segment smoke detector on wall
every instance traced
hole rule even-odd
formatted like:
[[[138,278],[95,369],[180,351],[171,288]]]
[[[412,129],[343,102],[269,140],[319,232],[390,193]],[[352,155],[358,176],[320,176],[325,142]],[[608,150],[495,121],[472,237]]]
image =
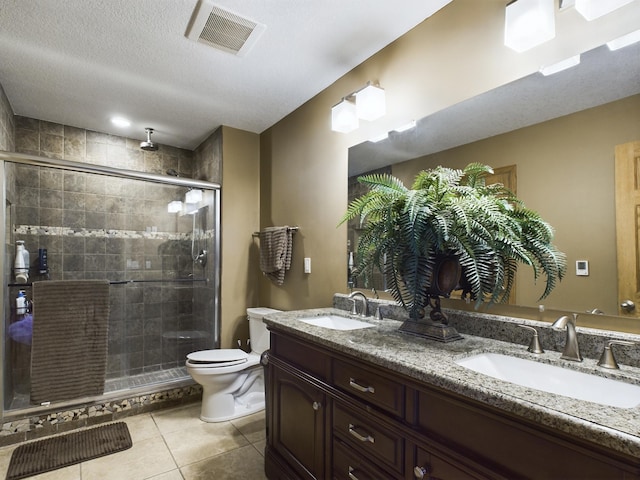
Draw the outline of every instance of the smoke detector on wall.
[[[215,5],[211,0],[199,0],[186,33],[187,38],[239,56],[245,56],[254,45],[266,28],[266,26]]]

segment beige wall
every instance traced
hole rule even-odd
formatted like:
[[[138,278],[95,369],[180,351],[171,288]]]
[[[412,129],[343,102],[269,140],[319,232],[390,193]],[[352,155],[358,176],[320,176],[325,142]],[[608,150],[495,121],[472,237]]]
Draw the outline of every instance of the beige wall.
[[[556,16],[558,36],[554,40],[523,54],[518,54],[503,46],[504,0],[454,0],[452,3],[349,73],[261,135],[261,226],[284,224],[301,226],[295,238],[292,267],[282,287],[274,286],[262,280],[259,300],[263,305],[284,309],[295,309],[330,305],[333,293],[346,291],[346,227],[335,228],[345,210],[347,195],[347,148],[363,141],[374,134],[383,132],[534,72],[543,64],[550,64],[577,53],[589,50],[623,34],[635,30],[640,20],[640,9],[615,12],[598,21],[586,22],[574,11],[561,12]],[[364,85],[368,80],[381,82],[387,93],[387,116],[372,123],[363,122],[356,132],[346,135],[330,131],[330,109],[345,94]],[[312,274],[302,274],[303,257],[312,258]]]
[[[259,229],[260,164],[259,151],[259,135],[227,127],[222,127],[222,194],[221,207],[222,237],[221,241],[222,255],[221,288],[221,348],[237,347],[237,340],[241,340],[243,348],[249,334],[245,308],[258,306],[258,292],[260,273],[259,268],[257,240],[251,235]]]
[[[617,314],[617,291],[614,180],[614,146],[640,139],[640,94],[629,98],[498,136],[392,166],[394,174],[410,186],[417,171],[439,165],[461,168],[471,162],[480,162],[496,167],[516,164],[517,168],[517,193],[527,206],[535,210],[556,229],[555,242],[560,250],[567,253],[568,274],[550,296],[542,302],[537,301],[543,290],[543,282],[534,285],[533,271],[524,265],[519,268],[516,297],[518,304],[532,306],[542,303],[548,308],[582,311],[598,308],[609,314]],[[586,277],[575,276],[575,261],[584,259],[590,261],[590,275]]]

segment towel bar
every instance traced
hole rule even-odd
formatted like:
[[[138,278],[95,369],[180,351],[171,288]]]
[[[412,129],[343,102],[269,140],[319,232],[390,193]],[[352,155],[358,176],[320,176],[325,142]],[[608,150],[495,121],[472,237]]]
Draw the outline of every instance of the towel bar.
[[[293,232],[294,234],[297,230],[298,232],[299,227],[295,226],[293,227],[288,227],[288,230]],[[260,233],[261,232],[253,232],[252,236],[254,237],[258,237]]]
[[[109,281],[110,285],[116,285],[136,283],[161,283],[165,282],[170,283],[182,283],[209,282],[208,278],[197,279],[187,278],[186,279],[180,278],[174,279],[158,279],[136,280]],[[6,286],[10,287],[14,287],[27,288],[32,287],[32,282],[22,284],[20,283],[10,283]]]

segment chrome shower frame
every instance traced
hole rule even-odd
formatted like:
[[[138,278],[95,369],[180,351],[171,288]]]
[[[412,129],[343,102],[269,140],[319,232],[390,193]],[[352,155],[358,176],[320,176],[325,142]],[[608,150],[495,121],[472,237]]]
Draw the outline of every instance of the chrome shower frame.
[[[213,218],[213,228],[216,233],[213,239],[213,251],[206,253],[212,256],[217,266],[208,280],[213,283],[214,297],[213,306],[215,318],[213,324],[213,342],[214,348],[220,348],[221,336],[220,271],[221,249],[221,186],[215,183],[172,176],[156,174],[71,161],[10,152],[0,151],[0,176],[1,182],[0,189],[3,206],[0,210],[0,237],[5,241],[7,233],[6,188],[5,162],[10,162],[18,164],[47,167],[78,172],[95,174],[126,179],[132,179],[183,187],[207,190],[212,192],[214,201]],[[5,243],[5,251],[0,257],[0,270],[3,276],[4,287],[0,299],[0,309],[5,319],[10,307],[7,303],[7,296],[6,287],[10,282],[10,278],[6,278],[6,259],[10,252],[6,251],[7,247]],[[4,406],[5,382],[4,368],[0,373],[0,399]],[[5,359],[5,347],[4,340],[0,343],[0,358]],[[5,338],[5,323],[3,319],[0,326],[1,339]],[[4,418],[4,409],[0,404],[0,418]]]

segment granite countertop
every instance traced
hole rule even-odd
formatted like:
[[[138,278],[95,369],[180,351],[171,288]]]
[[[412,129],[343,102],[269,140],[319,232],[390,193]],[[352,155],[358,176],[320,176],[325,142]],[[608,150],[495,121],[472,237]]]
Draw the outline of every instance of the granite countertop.
[[[562,361],[557,351],[548,351],[540,355],[529,354],[526,344],[518,344],[465,334],[463,339],[448,343],[437,342],[399,332],[400,321],[394,320],[376,320],[370,317],[363,319],[376,327],[347,331],[332,330],[303,323],[299,318],[332,314],[364,320],[342,310],[333,308],[321,308],[269,314],[263,320],[271,328],[290,333],[298,337],[405,375],[419,381],[445,389],[568,434],[596,443],[640,460],[640,406],[628,409],[607,406],[544,392],[503,381],[470,370],[455,363],[457,359],[483,352],[494,352],[566,367],[611,378],[621,379],[633,384],[640,384],[640,368],[623,366],[619,371],[603,371],[594,359],[587,358],[581,363]]]

